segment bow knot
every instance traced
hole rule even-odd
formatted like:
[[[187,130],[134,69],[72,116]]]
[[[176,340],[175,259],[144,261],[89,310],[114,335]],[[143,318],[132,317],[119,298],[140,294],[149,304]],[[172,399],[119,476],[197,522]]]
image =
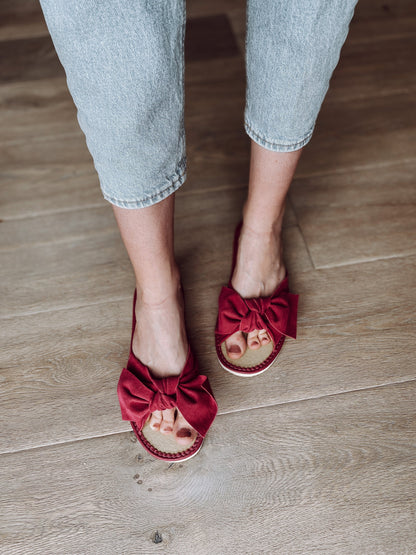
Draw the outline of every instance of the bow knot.
[[[169,395],[161,389],[157,389],[156,393],[154,391],[153,397],[149,403],[149,408],[150,412],[154,412],[156,410],[163,410],[176,407],[176,395]]]
[[[245,314],[242,317],[239,326],[239,330],[248,333],[255,329],[263,329],[267,328],[267,311],[271,301],[267,298],[258,298],[256,299],[242,299],[246,308]]]

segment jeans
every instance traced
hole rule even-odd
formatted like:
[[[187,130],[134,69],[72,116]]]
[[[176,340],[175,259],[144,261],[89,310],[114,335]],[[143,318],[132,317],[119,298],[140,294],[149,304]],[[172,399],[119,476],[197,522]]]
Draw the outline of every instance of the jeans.
[[[104,198],[119,207],[136,208],[149,206],[162,200],[179,188],[186,178],[186,164],[184,118],[184,38],[186,17],[185,0],[41,0],[42,9],[58,55],[66,72],[68,87],[78,110],[78,120],[95,164]],[[298,150],[310,140],[318,114],[345,39],[357,0],[247,0],[246,73],[247,79],[245,116],[245,129],[250,138],[267,149],[282,152]]]

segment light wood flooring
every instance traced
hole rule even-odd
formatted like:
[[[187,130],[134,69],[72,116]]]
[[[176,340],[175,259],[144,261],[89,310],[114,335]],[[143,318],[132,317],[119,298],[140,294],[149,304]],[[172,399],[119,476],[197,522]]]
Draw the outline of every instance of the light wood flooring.
[[[388,554],[416,553],[416,353],[416,131],[416,5],[413,0],[360,0],[311,143],[305,149],[290,192],[284,231],[286,256],[293,291],[300,295],[298,341],[288,340],[274,368],[253,380],[244,380],[224,372],[216,361],[213,337],[218,291],[228,277],[234,226],[239,221],[247,180],[249,143],[241,125],[244,102],[244,0],[188,0],[186,107],[189,177],[177,195],[176,249],[185,288],[190,338],[203,371],[208,374],[219,404],[219,414],[198,457],[174,466],[150,458],[136,442],[128,423],[121,420],[116,392],[117,379],[128,355],[133,275],[109,206],[101,197],[97,177],[39,7],[34,0],[3,0],[0,7],[0,169],[1,405],[1,554],[284,554],[293,553]]]

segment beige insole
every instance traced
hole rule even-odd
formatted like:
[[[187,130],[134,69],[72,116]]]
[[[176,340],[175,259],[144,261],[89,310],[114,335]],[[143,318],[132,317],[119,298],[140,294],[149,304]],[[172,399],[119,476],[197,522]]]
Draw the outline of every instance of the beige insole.
[[[178,453],[186,450],[190,448],[194,443],[196,439],[187,447],[178,444],[174,438],[174,434],[165,435],[156,430],[153,430],[150,426],[148,422],[143,426],[142,432],[146,439],[158,450],[162,452],[169,453]]]
[[[221,345],[221,349],[224,356],[227,361],[236,366],[243,368],[247,368],[254,367],[260,364],[269,357],[273,350],[274,346],[273,340],[269,344],[261,346],[258,350],[247,349],[243,356],[238,359],[232,359],[228,356],[225,345],[225,340]]]

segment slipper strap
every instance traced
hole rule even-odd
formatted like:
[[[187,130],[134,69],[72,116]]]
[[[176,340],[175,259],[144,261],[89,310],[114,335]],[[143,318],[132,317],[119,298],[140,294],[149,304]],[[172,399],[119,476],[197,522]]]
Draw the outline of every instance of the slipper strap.
[[[126,367],[121,373],[117,389],[123,420],[136,422],[141,430],[153,411],[177,407],[189,424],[204,438],[217,413],[217,404],[213,396],[207,377],[199,374],[196,363],[191,351],[189,350],[185,367],[180,375],[163,378],[155,378],[150,374],[149,369],[145,366],[131,353]]]
[[[219,298],[219,309],[217,323],[215,332],[220,343],[238,331],[248,333],[254,330],[266,329],[272,336],[276,344],[281,335],[296,339],[296,331],[298,296],[289,292],[287,276],[279,285],[273,294],[267,297],[262,297],[247,299],[243,298],[231,287],[223,286]]]

